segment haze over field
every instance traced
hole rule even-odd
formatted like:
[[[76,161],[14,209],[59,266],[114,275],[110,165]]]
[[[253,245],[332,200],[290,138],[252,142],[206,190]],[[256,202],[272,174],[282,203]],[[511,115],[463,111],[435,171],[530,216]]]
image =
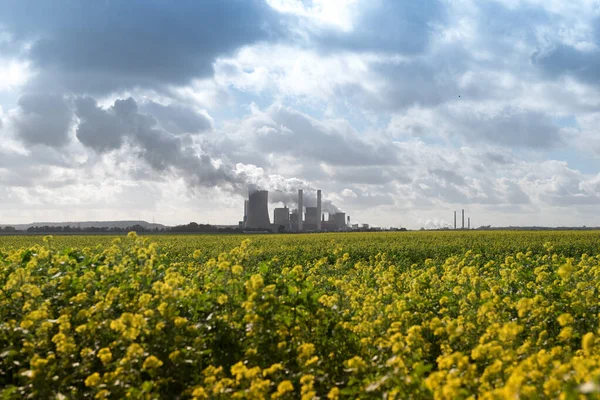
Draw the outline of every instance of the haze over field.
[[[453,210],[466,209],[474,225],[600,226],[600,6],[597,1],[471,0],[327,0],[83,1],[0,0],[0,224],[52,221],[143,219],[170,225],[198,221],[235,224],[241,217],[248,186],[269,189],[274,200],[285,200],[298,189],[322,189],[325,202],[350,214],[355,222],[412,228],[450,226]]]

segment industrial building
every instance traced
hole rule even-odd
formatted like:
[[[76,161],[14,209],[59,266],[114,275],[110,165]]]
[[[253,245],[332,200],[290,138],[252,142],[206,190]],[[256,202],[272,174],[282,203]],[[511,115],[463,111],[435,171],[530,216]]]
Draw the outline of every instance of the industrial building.
[[[256,229],[265,229],[263,230],[271,229],[271,225],[268,210],[268,191],[264,190],[258,190],[250,193],[246,205],[245,210],[246,214],[244,218],[245,223],[243,228]]]
[[[331,231],[341,231],[348,230],[350,221],[350,217],[346,218],[346,214],[341,212],[333,213],[327,213],[329,217],[325,221],[325,213],[322,212],[322,198],[321,190],[317,190],[317,202],[316,207],[304,207],[304,197],[303,190],[298,190],[297,209],[291,210],[287,206],[274,209],[273,224],[270,223],[268,212],[268,191],[262,190],[251,192],[244,205],[244,218],[239,224],[243,229],[254,230],[270,230],[274,232],[308,232]]]

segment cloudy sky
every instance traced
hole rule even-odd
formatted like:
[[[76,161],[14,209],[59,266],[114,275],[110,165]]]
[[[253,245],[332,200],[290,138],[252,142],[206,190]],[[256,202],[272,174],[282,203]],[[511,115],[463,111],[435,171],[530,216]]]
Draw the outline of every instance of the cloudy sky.
[[[244,195],[250,186],[270,189],[272,199],[286,201],[297,188],[321,189],[329,205],[349,213],[355,222],[412,228],[444,226],[452,221],[452,211],[464,208],[475,225],[600,225],[600,0],[201,0],[96,0],[0,0],[0,224],[50,221],[141,219],[169,224],[190,222],[235,223],[241,218]]]

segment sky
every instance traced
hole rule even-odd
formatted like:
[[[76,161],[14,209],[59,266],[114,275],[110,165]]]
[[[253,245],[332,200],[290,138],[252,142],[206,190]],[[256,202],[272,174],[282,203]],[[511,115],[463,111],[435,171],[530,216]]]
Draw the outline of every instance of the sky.
[[[170,225],[188,223],[236,224],[242,217],[244,196],[256,187],[270,190],[271,208],[285,204],[293,208],[295,190],[302,188],[308,195],[321,188],[328,211],[343,210],[357,223],[414,229],[451,226],[454,211],[463,209],[474,225],[600,226],[600,0],[179,0],[96,0],[0,0],[0,224],[39,222],[142,219]]]

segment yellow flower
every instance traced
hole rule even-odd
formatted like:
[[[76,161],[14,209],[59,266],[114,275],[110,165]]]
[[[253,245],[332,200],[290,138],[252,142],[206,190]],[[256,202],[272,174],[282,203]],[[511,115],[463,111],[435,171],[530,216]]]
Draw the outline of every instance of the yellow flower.
[[[279,363],[276,363],[267,368],[263,370],[263,376],[265,376],[270,375],[279,371],[283,371],[284,369],[283,365]]]
[[[168,356],[171,361],[175,361],[179,356],[181,352],[178,350],[176,350],[172,352]]]
[[[243,267],[240,265],[234,265],[232,268],[232,273],[236,275],[241,274],[243,271]]]
[[[108,348],[101,348],[98,353],[98,357],[104,365],[108,364],[112,359],[112,354],[110,349]]]
[[[161,367],[164,363],[156,357],[152,355],[148,357],[147,357],[144,362],[142,368],[146,370],[155,369]]]
[[[33,369],[41,369],[45,367],[48,363],[49,362],[48,360],[44,358],[40,358],[39,356],[35,355],[32,359],[31,363],[30,364]]]
[[[101,389],[95,396],[95,398],[98,399],[108,398],[110,396],[111,392],[105,389]]]
[[[80,356],[83,358],[94,354],[94,351],[92,349],[85,347],[87,348],[83,348],[80,352]]]
[[[133,343],[127,348],[126,353],[126,358],[131,359],[137,358],[141,357],[144,353],[143,347],[136,343]]]
[[[264,282],[263,278],[260,274],[256,274],[252,276],[251,276],[250,280],[245,284],[247,289],[255,291],[259,289],[263,286]]]
[[[584,352],[587,356],[591,355],[595,341],[595,337],[593,333],[592,332],[588,332],[583,336],[582,341],[582,348]]]
[[[313,389],[314,380],[314,376],[312,375],[304,375],[300,380],[301,385],[302,383],[301,392],[301,399],[304,400],[312,400],[312,398],[316,396],[316,392]]]
[[[147,324],[146,320],[142,314],[123,313],[120,318],[119,318],[110,322],[110,328],[122,334],[123,338],[130,340],[134,340],[138,337],[142,330]]]
[[[310,343],[303,343],[298,347],[299,357],[305,359],[313,355],[315,351],[315,347],[314,344]]]
[[[183,317],[177,317],[174,319],[174,323],[176,327],[181,327],[185,325],[188,321],[187,318]]]
[[[101,381],[100,373],[96,372],[86,378],[84,384],[88,387],[94,387],[98,385]]]
[[[228,301],[228,296],[224,294],[222,294],[218,296],[217,300],[218,304],[223,305],[227,303]]]
[[[566,341],[572,338],[573,332],[573,328],[571,327],[566,327],[562,329],[558,336],[562,341]]]
[[[574,321],[573,317],[568,313],[564,313],[560,315],[557,320],[561,326],[565,326],[573,323]]]
[[[327,396],[328,399],[331,400],[338,400],[339,398],[340,392],[339,388],[335,387],[333,387],[329,392]]]
[[[208,399],[209,397],[208,393],[206,391],[203,387],[197,387],[193,390],[192,395],[193,397],[199,399]]]
[[[20,327],[24,329],[28,329],[32,327],[34,324],[34,322],[28,319],[26,320],[25,320],[20,323]]]
[[[286,393],[291,392],[295,389],[291,381],[287,380],[285,380],[280,383],[279,384],[277,388],[277,392],[272,395],[272,398],[275,399],[281,397]]]
[[[346,364],[349,369],[353,371],[358,371],[364,369],[367,365],[361,357],[357,356],[354,357],[346,361]]]

